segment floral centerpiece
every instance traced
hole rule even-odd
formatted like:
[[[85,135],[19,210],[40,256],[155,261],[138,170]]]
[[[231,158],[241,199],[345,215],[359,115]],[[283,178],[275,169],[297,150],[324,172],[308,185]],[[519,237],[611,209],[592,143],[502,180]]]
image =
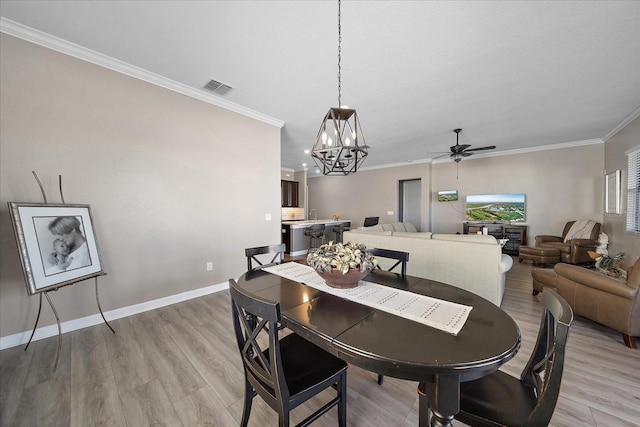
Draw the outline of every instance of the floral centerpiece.
[[[366,250],[366,246],[362,244],[349,242],[345,244],[339,243],[333,243],[332,241],[327,244],[323,244],[314,252],[310,253],[307,257],[307,264],[313,268],[324,278],[327,285],[339,288],[349,288],[357,286],[358,282],[377,266],[377,259]]]

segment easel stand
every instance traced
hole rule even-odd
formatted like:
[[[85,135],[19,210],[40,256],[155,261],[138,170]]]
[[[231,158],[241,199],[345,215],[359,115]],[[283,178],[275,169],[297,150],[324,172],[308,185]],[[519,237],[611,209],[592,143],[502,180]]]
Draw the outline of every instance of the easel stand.
[[[57,311],[51,299],[47,293],[51,291],[44,291],[39,293],[39,307],[37,317],[29,340],[24,348],[25,352],[28,348],[34,336],[39,320],[41,312],[43,299],[42,296],[44,294],[56,318],[58,333],[58,344],[54,366],[54,372],[57,368],[62,345],[62,335],[60,321]],[[116,332],[106,319],[100,305],[98,287],[98,276],[95,276],[95,286],[96,300],[99,311],[104,322],[111,331],[115,334]],[[59,289],[55,289],[52,291],[56,291]],[[100,275],[107,275],[105,273]],[[74,282],[74,284],[79,282]]]
[[[42,308],[43,293],[51,307],[56,319],[58,331],[58,343],[55,361],[53,370],[56,371],[62,346],[62,334],[59,316],[55,307],[48,293],[52,291],[56,291],[60,288],[56,288],[51,290],[39,292],[39,307],[37,317],[30,337],[24,349],[26,351],[30,344],[34,336],[39,320]],[[106,319],[102,310],[99,299],[98,284],[98,277],[107,274],[102,272],[94,275],[95,284],[96,303],[102,318],[107,327],[115,334],[115,331]],[[39,186],[45,203],[47,203],[46,195],[39,179],[33,170],[33,174]],[[59,179],[59,188],[62,202],[64,205],[64,197],[62,191],[62,179],[60,174]],[[68,286],[88,279],[85,276],[82,280],[74,281],[76,282],[67,283],[63,286]]]

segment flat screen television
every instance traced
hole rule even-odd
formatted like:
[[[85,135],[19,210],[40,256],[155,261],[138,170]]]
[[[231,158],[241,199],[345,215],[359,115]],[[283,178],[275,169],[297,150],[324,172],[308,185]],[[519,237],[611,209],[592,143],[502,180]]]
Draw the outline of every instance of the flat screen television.
[[[473,195],[467,195],[466,200],[466,221],[486,221],[509,222],[524,222],[526,217],[525,194],[495,194]]]
[[[458,199],[458,194],[457,190],[441,190],[443,191],[438,191],[438,199],[436,199],[440,202],[445,201],[457,201]]]

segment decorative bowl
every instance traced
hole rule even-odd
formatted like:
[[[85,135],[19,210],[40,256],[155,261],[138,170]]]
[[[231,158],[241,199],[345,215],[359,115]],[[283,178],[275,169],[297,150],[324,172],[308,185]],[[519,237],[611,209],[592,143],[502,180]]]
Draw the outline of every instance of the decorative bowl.
[[[377,266],[377,260],[366,250],[366,246],[362,244],[349,242],[344,244],[331,242],[323,245],[314,252],[308,254],[307,259],[307,264],[313,268],[325,281],[328,286],[339,288],[352,288],[374,268]]]
[[[352,268],[345,274],[336,269],[329,272],[327,271],[317,272],[324,279],[327,286],[340,289],[346,289],[355,288],[358,284],[370,271],[369,269],[362,271],[358,268]]]

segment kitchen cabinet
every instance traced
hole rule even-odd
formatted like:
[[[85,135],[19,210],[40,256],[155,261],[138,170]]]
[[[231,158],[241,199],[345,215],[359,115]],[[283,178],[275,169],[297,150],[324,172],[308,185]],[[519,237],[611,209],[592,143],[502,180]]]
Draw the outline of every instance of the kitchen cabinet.
[[[295,181],[291,181],[281,180],[281,207],[299,207],[299,183]]]

